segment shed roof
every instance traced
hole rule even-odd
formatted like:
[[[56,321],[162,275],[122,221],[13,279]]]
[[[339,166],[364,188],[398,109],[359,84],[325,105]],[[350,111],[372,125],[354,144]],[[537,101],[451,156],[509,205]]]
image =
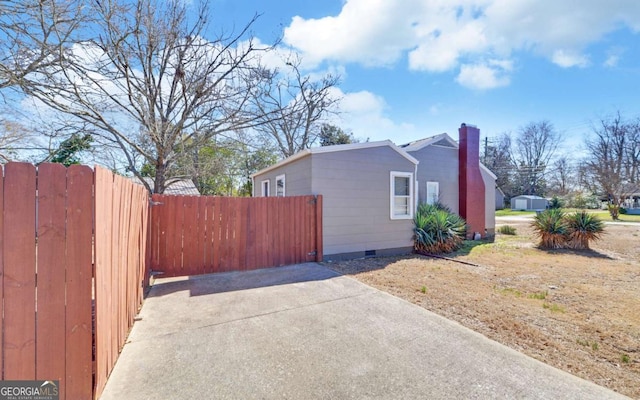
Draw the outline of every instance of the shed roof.
[[[539,196],[531,195],[520,195],[518,196],[513,197],[516,198],[525,199],[540,200],[548,200],[544,198]]]
[[[277,163],[261,170],[251,175],[252,178],[256,176],[270,171],[297,160],[313,154],[319,154],[343,151],[355,150],[387,146],[415,165],[416,165],[420,162],[389,140],[385,140],[383,141],[357,143],[338,145],[316,147],[303,150],[289,157],[284,159]]]

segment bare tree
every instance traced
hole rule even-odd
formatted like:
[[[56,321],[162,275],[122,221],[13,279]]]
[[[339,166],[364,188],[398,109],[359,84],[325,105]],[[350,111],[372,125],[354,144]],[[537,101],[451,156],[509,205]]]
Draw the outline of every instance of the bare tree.
[[[33,84],[34,73],[47,71],[58,70],[63,65],[66,52],[71,44],[78,40],[78,35],[89,14],[83,13],[83,2],[72,0],[0,0],[0,89],[24,87]]]
[[[609,205],[609,211],[612,219],[617,220],[619,216],[619,208],[627,195],[637,181],[634,175],[634,164],[637,168],[638,162],[637,153],[633,150],[638,148],[639,124],[624,121],[619,112],[615,116],[601,120],[598,125],[593,127],[593,137],[585,140],[586,146],[590,154],[583,163],[586,174],[593,180],[598,191],[608,199]]]
[[[30,147],[28,143],[31,137],[31,132],[21,125],[12,121],[0,119],[0,163],[4,163],[15,160],[17,151],[24,150]]]
[[[482,163],[488,168],[497,176],[496,184],[505,194],[508,198],[521,193],[514,193],[512,181],[514,169],[511,158],[511,138],[510,134],[505,132],[492,139],[485,137],[485,146],[483,146]]]
[[[523,194],[536,195],[540,195],[544,194],[545,186],[545,172],[555,154],[557,149],[561,142],[561,135],[557,132],[549,121],[541,121],[539,122],[532,122],[520,129],[516,137],[515,144],[512,155],[512,160],[517,172],[518,186]]]
[[[0,113],[0,162],[20,160],[38,159],[49,153],[51,146],[55,146],[57,137],[61,132],[51,128],[46,137],[41,137],[33,117],[25,118],[21,110],[16,107],[24,89],[38,83],[37,76],[44,73],[58,71],[64,66],[65,55],[74,42],[80,40],[81,29],[87,21],[89,15],[82,12],[83,2],[74,0],[0,0],[0,101],[4,101]]]
[[[549,173],[549,188],[553,193],[554,195],[563,196],[567,195],[570,191],[572,187],[572,182],[574,182],[574,170],[571,164],[570,159],[566,156],[561,156],[552,163]]]
[[[275,143],[283,157],[288,157],[302,150],[309,148],[317,139],[320,132],[321,126],[328,114],[333,113],[339,100],[332,91],[339,84],[339,78],[328,74],[319,80],[314,80],[309,76],[303,75],[300,70],[301,60],[295,57],[286,62],[289,71],[274,71],[259,89],[255,91],[252,99],[257,116],[268,116],[264,123],[257,128],[267,139]]]
[[[208,10],[207,3],[200,4],[195,14],[187,14],[187,2],[152,0],[105,0],[94,3],[91,12],[97,23],[92,26],[95,39],[76,45],[67,57],[68,64],[64,69],[39,75],[39,84],[26,91],[56,110],[72,116],[79,122],[90,124],[95,132],[95,143],[119,148],[122,161],[134,175],[141,177],[141,167],[150,163],[153,167],[155,192],[162,193],[173,177],[179,149],[186,143],[193,146],[206,141],[218,134],[255,126],[259,121],[258,117],[245,111],[254,86],[264,77],[254,56],[261,50],[247,34],[256,17],[238,32],[230,34],[222,33],[213,40],[206,40]]]

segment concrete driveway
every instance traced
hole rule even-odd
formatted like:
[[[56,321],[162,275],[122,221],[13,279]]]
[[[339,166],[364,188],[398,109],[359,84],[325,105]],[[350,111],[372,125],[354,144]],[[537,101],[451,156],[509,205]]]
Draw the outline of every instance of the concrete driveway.
[[[614,399],[622,396],[544,364],[490,340],[453,322],[317,264],[305,264],[289,267],[156,281],[109,380],[101,400],[176,399],[399,399],[406,398],[455,399]]]

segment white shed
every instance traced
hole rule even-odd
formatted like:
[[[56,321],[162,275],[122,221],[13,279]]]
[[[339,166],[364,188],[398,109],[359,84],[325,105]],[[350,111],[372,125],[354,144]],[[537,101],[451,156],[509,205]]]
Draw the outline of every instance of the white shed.
[[[511,210],[534,211],[541,211],[546,209],[548,204],[548,200],[542,197],[533,195],[522,195],[511,198]]]

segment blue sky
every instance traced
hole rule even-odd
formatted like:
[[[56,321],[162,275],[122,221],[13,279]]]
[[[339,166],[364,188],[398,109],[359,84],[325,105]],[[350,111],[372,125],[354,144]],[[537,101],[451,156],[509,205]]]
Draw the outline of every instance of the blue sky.
[[[636,0],[561,0],[320,0],[212,0],[214,24],[241,27],[255,13],[262,14],[253,28],[253,35],[263,43],[272,43],[277,36],[282,38],[281,47],[301,53],[307,73],[338,72],[341,76],[342,113],[336,124],[353,132],[356,137],[377,140],[389,139],[401,143],[445,132],[457,139],[457,129],[462,122],[475,124],[489,137],[508,131],[514,132],[531,121],[548,120],[567,138],[565,149],[575,150],[590,131],[590,124],[619,110],[628,118],[640,117],[640,3]]]

